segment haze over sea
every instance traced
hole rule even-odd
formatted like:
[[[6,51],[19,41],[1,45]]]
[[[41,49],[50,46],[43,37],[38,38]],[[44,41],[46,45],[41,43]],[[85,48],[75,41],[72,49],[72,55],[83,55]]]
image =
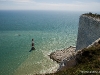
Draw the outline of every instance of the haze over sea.
[[[55,71],[58,67],[58,66],[55,61],[54,63],[52,60],[50,60],[48,55],[53,51],[58,50],[69,47],[70,46],[75,46],[76,44],[78,28],[79,17],[82,12],[76,12],[58,11],[20,11],[16,10],[10,11],[5,10],[7,11],[0,11],[0,75],[26,75],[43,73]],[[36,50],[31,52],[28,51],[31,49],[31,41],[33,37],[34,39],[34,41]]]

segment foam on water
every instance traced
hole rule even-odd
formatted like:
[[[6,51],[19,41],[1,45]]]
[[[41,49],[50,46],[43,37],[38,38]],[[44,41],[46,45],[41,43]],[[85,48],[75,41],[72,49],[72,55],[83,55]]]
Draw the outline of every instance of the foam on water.
[[[36,43],[41,42],[37,45],[38,44],[35,44],[36,50],[30,53],[30,54],[26,60],[19,66],[15,73],[15,75],[23,75],[32,74],[45,73],[49,73],[53,72],[57,70],[58,66],[56,63],[49,59],[49,56],[48,56],[50,52],[66,47],[72,44],[73,41],[74,45],[75,45],[74,41],[76,40],[72,38],[69,38],[67,37],[66,39],[66,36],[62,35],[61,37],[61,33],[52,33],[48,32],[50,33],[44,32],[45,33],[38,32],[33,32],[33,34],[35,33],[36,36],[40,36],[42,41],[40,42],[39,39],[40,38],[36,38],[34,37]],[[68,38],[68,41],[67,39],[66,41],[67,38]],[[72,40],[71,42],[69,41]],[[38,41],[36,41],[37,39]]]
[[[56,62],[51,61],[50,59],[43,56],[41,52],[37,52],[35,51],[33,52],[32,53],[32,54],[28,56],[28,58],[19,66],[17,70],[16,70],[14,75],[24,75],[37,74],[50,73],[56,71],[57,67],[58,69],[58,64],[57,66]],[[35,53],[40,53],[38,55]],[[38,59],[37,61],[35,60]]]

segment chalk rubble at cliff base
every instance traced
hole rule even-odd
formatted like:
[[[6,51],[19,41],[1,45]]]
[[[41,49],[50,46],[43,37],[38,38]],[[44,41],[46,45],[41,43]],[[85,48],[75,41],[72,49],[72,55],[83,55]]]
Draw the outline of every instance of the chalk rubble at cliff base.
[[[59,66],[58,70],[61,70],[65,68],[71,67],[75,65],[76,65],[76,60],[75,59],[76,51],[75,53],[76,47],[74,47],[70,46],[70,47],[62,50],[58,50],[54,52],[53,51],[50,55],[50,58],[58,63],[59,63],[60,66]]]

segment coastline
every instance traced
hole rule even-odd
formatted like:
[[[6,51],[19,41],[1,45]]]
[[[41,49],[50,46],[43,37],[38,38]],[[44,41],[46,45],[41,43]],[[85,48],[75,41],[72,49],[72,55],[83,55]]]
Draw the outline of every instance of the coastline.
[[[100,49],[100,38],[98,39],[93,42],[91,43],[93,44],[91,44],[87,47],[80,50],[77,50],[76,52],[76,47],[71,46],[62,50],[57,50],[54,52],[52,52],[49,56],[51,57],[49,58],[55,61],[59,64],[59,69],[58,67],[57,71],[61,71],[65,69],[67,69],[71,67],[73,67],[77,64],[78,64],[79,61],[81,61],[81,57],[85,54],[86,55],[85,51],[87,51],[84,49],[88,49],[86,50],[90,49],[90,51],[93,47],[93,49],[97,48],[95,49]]]
[[[55,61],[59,64],[59,66],[58,71],[57,69],[58,74],[56,73],[58,75],[59,73],[62,75],[63,74],[65,75],[69,73],[67,71],[68,69],[71,75],[72,75],[71,72],[74,74],[76,73],[77,75],[77,73],[80,74],[79,69],[81,67],[82,70],[91,70],[89,69],[94,70],[92,69],[98,70],[99,67],[100,69],[100,63],[99,65],[100,61],[100,34],[99,36],[100,28],[100,23],[98,19],[100,16],[100,15],[95,15],[97,14],[88,13],[90,14],[82,15],[81,16],[79,22],[78,34],[76,47],[69,46],[71,47],[61,50],[57,50],[54,52],[52,52],[49,56],[51,57],[49,58]],[[75,66],[76,64],[78,65],[82,65],[81,66]],[[61,73],[60,72],[62,71],[63,72],[65,73]],[[75,70],[70,70],[70,69],[74,69]],[[77,69],[75,68],[77,67]],[[88,15],[90,16],[87,16]],[[72,67],[74,68],[71,68]],[[72,72],[73,71],[75,72]]]
[[[48,74],[49,75],[68,75],[66,74],[71,75],[79,75],[83,73],[86,74],[84,73],[88,74],[86,73],[91,74],[89,73],[94,74],[95,74],[99,75],[100,71],[99,72],[100,68],[100,38],[95,41],[91,43],[93,44],[91,44],[87,47],[77,51],[76,49],[76,53],[75,60],[74,62],[74,59],[70,59],[70,60],[65,62],[65,61],[62,62],[64,65],[66,63],[68,66],[61,67],[61,63],[60,61],[59,63],[60,67],[59,67],[58,71],[54,72],[56,73]],[[78,65],[74,66],[76,65],[72,63],[75,62],[76,60],[76,64]],[[58,51],[55,51],[55,55],[56,53]]]
[[[75,61],[76,56],[76,52],[77,53],[76,51],[75,53],[76,47],[71,46],[62,50],[57,50],[54,52],[52,52],[49,56],[51,60],[52,58],[52,60],[57,62],[58,65],[59,63],[59,69],[58,67],[57,71],[64,70],[62,69],[72,67],[76,65],[76,59]]]

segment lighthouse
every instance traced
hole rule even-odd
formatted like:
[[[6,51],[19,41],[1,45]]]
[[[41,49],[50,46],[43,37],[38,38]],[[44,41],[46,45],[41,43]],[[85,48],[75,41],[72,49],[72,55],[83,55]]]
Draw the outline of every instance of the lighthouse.
[[[34,43],[34,39],[32,39],[32,46],[30,51],[29,52],[31,52],[33,50],[35,50]]]

